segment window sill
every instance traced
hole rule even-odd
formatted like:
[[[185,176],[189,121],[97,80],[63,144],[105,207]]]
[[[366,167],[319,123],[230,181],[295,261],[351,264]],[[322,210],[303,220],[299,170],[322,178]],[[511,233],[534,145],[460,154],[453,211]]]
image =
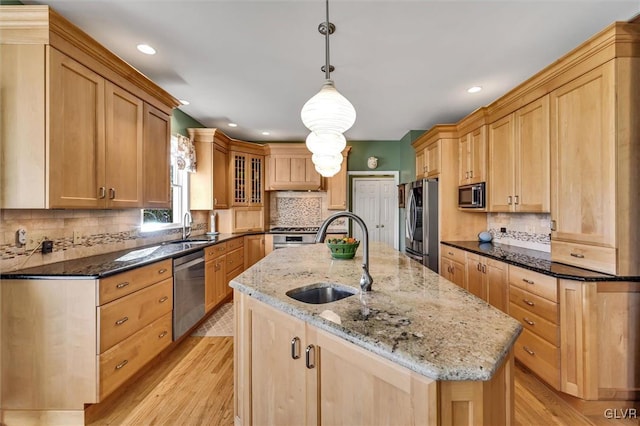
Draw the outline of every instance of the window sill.
[[[182,225],[178,223],[150,223],[141,225],[140,230],[140,234],[152,234],[152,233],[182,228]]]

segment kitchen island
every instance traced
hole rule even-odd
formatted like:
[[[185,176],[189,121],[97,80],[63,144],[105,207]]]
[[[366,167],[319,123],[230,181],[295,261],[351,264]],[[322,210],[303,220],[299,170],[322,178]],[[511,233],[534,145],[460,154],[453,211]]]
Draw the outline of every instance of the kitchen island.
[[[522,329],[518,322],[401,253],[383,244],[373,243],[370,248],[370,272],[374,280],[373,291],[360,295],[358,282],[361,274],[362,250],[351,260],[332,260],[327,247],[321,244],[277,250],[233,280],[236,319],[235,368],[235,425],[275,424],[511,424],[513,419],[513,362],[512,347]],[[350,288],[357,294],[331,303],[315,304],[300,302],[286,295],[290,290],[320,283]]]

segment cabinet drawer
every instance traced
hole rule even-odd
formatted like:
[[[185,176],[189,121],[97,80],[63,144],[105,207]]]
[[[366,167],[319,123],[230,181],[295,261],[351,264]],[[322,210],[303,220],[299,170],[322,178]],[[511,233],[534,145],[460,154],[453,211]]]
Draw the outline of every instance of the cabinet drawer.
[[[550,343],[555,346],[559,346],[559,327],[556,325],[535,314],[525,310],[512,302],[509,307],[509,314],[520,322],[523,326],[526,329],[541,337]]]
[[[172,331],[172,313],[169,312],[102,354],[98,356],[100,382],[99,383],[99,400],[103,399],[124,382],[171,343]]]
[[[229,252],[241,247],[243,247],[244,242],[244,238],[236,238],[226,242],[227,248]]]
[[[551,240],[551,260],[591,270],[612,274],[616,274],[616,248],[594,246],[582,244],[557,241]]]
[[[241,267],[236,267],[236,268],[230,271],[227,271],[226,276],[227,285],[232,279],[241,274],[243,272],[243,268]]]
[[[557,304],[514,286],[510,286],[510,302],[526,311],[537,315],[549,321],[554,324],[558,324],[558,313]]]
[[[208,261],[216,258],[222,255],[224,255],[227,250],[227,244],[228,243],[224,242],[223,243],[219,243],[215,245],[211,246],[205,248],[205,261]]]
[[[164,279],[172,276],[172,260],[168,259],[163,261],[131,270],[123,273],[104,278],[99,280],[99,297],[98,306],[134,292]]]
[[[173,301],[173,293],[172,288],[173,280],[170,278],[125,297],[116,300],[98,308],[99,347],[98,354],[106,350],[166,313],[172,311]]]
[[[509,283],[527,291],[557,303],[558,299],[557,279],[553,277],[545,275],[525,269],[510,265],[509,268]]]
[[[463,250],[449,246],[445,245],[441,245],[440,249],[441,256],[458,262],[465,263],[466,257],[466,252]]]
[[[244,265],[244,251],[242,247],[235,250],[228,252],[226,258],[226,270],[231,271],[235,269],[240,266]]]
[[[514,353],[516,358],[554,388],[559,390],[560,384],[559,351],[557,347],[547,342],[529,331],[526,328],[519,337],[514,346]]]

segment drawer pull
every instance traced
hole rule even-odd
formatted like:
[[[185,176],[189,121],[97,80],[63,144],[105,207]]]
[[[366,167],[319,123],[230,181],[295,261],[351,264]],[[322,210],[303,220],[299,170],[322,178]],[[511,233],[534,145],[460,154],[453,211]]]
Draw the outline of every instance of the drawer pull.
[[[128,316],[127,318],[126,316],[116,321],[115,324],[117,326],[121,325],[127,321],[128,321]]]
[[[158,336],[158,338],[162,338],[166,336],[169,333],[166,331],[161,332]]]
[[[455,254],[449,251],[448,254],[452,256]]]
[[[220,263],[216,263],[214,266],[214,271],[219,271],[221,268],[222,264]]]
[[[523,346],[523,350],[529,354],[529,355],[534,356],[535,354],[535,352],[531,350],[526,346]]]
[[[162,303],[163,303],[168,300],[168,296],[164,296],[157,302]]]
[[[529,306],[533,306],[535,305],[534,302],[530,301],[526,299],[523,299],[523,302]]]
[[[576,253],[570,253],[570,256],[582,259],[583,257],[584,259],[584,255]]]
[[[522,278],[522,282],[523,281],[528,284],[532,284],[533,286],[534,282],[534,281],[524,278]]]
[[[163,268],[158,271],[159,274],[163,274],[163,273],[167,272],[167,269]]]
[[[118,370],[122,368],[126,365],[128,364],[128,360],[125,360],[123,361],[117,365],[115,367],[116,370]]]
[[[120,289],[125,287],[129,285],[131,283],[127,282],[121,282],[116,285],[116,288]]]
[[[533,326],[536,324],[534,323],[536,322],[532,321],[526,317],[525,318],[524,316],[523,321],[526,323],[531,326]]]

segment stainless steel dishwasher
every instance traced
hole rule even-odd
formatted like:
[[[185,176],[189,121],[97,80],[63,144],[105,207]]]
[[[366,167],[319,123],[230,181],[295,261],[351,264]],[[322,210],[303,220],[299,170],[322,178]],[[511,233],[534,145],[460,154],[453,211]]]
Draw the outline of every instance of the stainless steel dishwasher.
[[[177,340],[204,316],[205,312],[205,273],[204,250],[200,250],[196,252],[173,259],[174,274],[173,293],[174,300],[173,315],[173,341]]]

